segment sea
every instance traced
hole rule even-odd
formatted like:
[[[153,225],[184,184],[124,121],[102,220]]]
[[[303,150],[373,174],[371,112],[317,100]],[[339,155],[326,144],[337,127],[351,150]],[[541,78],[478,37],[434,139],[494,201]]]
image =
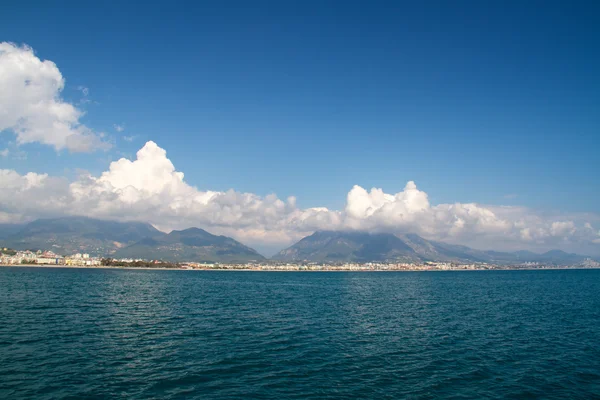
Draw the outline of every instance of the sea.
[[[519,399],[600,399],[600,270],[474,271],[424,272],[261,272],[191,271],[2,267],[0,271],[0,399]]]

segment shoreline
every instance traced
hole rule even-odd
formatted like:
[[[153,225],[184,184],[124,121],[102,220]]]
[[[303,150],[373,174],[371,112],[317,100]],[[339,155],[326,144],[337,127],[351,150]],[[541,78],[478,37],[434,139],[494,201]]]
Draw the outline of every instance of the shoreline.
[[[0,264],[0,268],[7,267],[24,268],[51,268],[74,269],[88,269],[133,270],[181,271],[196,271],[249,272],[360,272],[358,273],[367,272],[458,272],[481,271],[534,271],[557,270],[599,270],[600,268],[570,267],[525,268],[506,268],[486,269],[482,268],[472,269],[406,269],[402,270],[398,269],[393,270],[375,269],[371,270],[367,269],[360,270],[342,269],[303,270],[277,269],[259,269],[237,268],[218,269],[216,268],[203,268],[189,269],[185,268],[145,267],[106,266],[74,266],[46,264],[12,264],[6,265]]]

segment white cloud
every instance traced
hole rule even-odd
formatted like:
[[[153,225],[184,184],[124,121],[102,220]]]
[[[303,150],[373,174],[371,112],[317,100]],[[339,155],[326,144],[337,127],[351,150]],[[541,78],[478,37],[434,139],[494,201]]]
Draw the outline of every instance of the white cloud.
[[[9,149],[7,148],[6,148],[0,151],[0,157],[7,157],[10,153]]]
[[[19,145],[36,142],[52,146],[57,150],[67,149],[72,152],[86,152],[111,147],[106,142],[102,141],[101,136],[80,122],[83,112],[60,97],[66,81],[53,61],[39,59],[30,47],[4,42],[0,42],[0,131],[7,130],[14,132]],[[81,90],[85,97],[90,91],[82,86]]]
[[[68,201],[68,183],[65,179],[51,177],[46,174],[29,173],[21,175],[11,170],[0,170],[0,210],[2,214],[1,222],[20,222],[29,220],[33,217],[40,217],[64,214],[68,204],[60,204]]]
[[[78,88],[77,89],[82,92],[83,96],[85,97],[89,96],[89,88],[82,86],[78,86]]]
[[[81,92],[83,96],[79,101],[80,104],[87,104],[91,103],[91,101],[89,97],[90,92],[88,87],[83,86],[79,86],[78,85],[77,90]]]
[[[125,125],[123,124],[114,124],[113,126],[116,131],[119,132],[123,132],[125,129]]]
[[[136,138],[138,136],[123,136],[123,140],[124,140],[128,142],[133,142]]]
[[[73,182],[43,174],[30,173],[22,176],[12,170],[0,170],[0,208],[4,220],[12,219],[20,221],[48,215],[85,215],[103,218],[149,221],[163,231],[198,226],[219,234],[226,234],[250,244],[276,244],[283,246],[318,229],[354,229],[400,233],[413,232],[428,238],[484,248],[505,249],[593,246],[600,237],[589,221],[600,221],[598,216],[587,214],[584,220],[577,216],[542,216],[524,207],[486,206],[472,203],[430,204],[427,193],[418,189],[414,182],[408,182],[402,191],[395,194],[386,194],[382,189],[374,188],[369,191],[355,185],[347,195],[345,208],[340,212],[321,207],[302,209],[297,207],[295,196],[282,200],[273,194],[265,196],[233,191],[202,191],[188,184],[167,156],[166,151],[153,142],[147,142],[138,152],[135,160],[121,159],[111,163],[109,169],[97,177],[86,173]]]
[[[553,222],[550,229],[551,236],[568,236],[574,234],[576,230],[573,221],[562,221],[560,222]]]

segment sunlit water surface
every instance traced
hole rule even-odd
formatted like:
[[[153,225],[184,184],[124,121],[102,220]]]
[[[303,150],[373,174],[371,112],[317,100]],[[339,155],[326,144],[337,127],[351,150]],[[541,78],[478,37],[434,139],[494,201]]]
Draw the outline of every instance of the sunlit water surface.
[[[449,398],[458,399],[505,398],[583,399],[600,398],[600,271],[504,271],[408,273],[312,273],[119,270],[0,267],[0,399],[167,398],[250,398],[273,399],[300,398]]]

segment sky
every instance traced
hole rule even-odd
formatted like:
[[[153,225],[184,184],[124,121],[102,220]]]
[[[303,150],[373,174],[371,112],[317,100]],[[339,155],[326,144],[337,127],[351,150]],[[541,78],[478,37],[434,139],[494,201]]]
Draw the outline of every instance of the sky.
[[[40,217],[76,214],[115,219],[146,220],[166,231],[194,226],[230,236],[270,253],[319,228],[419,233],[424,237],[481,248],[546,250],[552,248],[600,255],[600,156],[600,4],[592,1],[414,2],[315,1],[291,2],[146,2],[143,7],[132,2],[21,2],[3,5],[0,43],[0,222],[24,222]]]

